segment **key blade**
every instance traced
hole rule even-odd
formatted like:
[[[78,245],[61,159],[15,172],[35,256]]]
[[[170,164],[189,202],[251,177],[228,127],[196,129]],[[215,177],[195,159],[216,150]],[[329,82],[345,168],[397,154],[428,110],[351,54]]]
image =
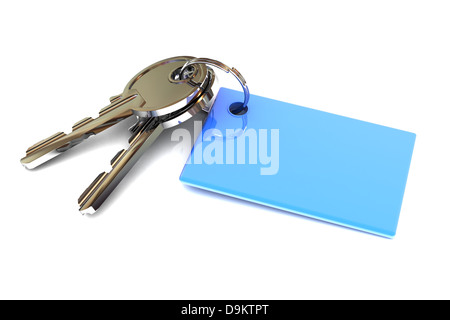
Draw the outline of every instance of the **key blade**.
[[[145,123],[129,142],[130,144],[128,149],[119,151],[111,161],[112,170],[108,173],[104,172],[99,175],[83,193],[78,200],[81,214],[93,214],[102,204],[139,159],[142,155],[153,143],[157,139],[164,129],[164,125],[153,117]]]
[[[26,153],[27,155],[37,151],[38,150],[60,138],[64,137],[66,134],[62,132],[59,132],[39,142],[27,149]],[[25,168],[29,169],[33,169],[43,163],[47,161],[56,156],[51,152],[49,153],[44,155],[35,161],[27,163],[22,161],[24,159],[21,159],[21,162]]]
[[[139,107],[145,103],[141,96],[135,90],[130,92],[125,96],[116,96],[112,99],[111,104],[100,110],[99,115],[96,119],[90,118],[85,118],[75,123],[72,128],[72,132],[66,134],[63,132],[59,132],[31,146],[26,152],[26,156],[21,159],[21,163],[28,169],[32,169],[61,154],[71,148],[77,145],[89,137],[98,133],[114,125],[133,114],[132,108]]]

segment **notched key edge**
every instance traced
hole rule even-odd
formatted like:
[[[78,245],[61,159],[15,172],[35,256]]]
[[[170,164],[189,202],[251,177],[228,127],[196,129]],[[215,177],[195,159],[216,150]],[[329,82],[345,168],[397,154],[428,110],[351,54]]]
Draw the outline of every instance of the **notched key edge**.
[[[51,136],[36,143],[27,149],[26,152],[27,155],[40,149],[54,141],[66,135],[64,132],[59,132]]]
[[[122,95],[118,95],[111,98],[111,104],[100,110],[98,118],[87,117],[75,123],[72,127],[72,132],[68,134],[63,132],[59,132],[33,145],[27,149],[25,157],[21,159],[21,164],[28,169],[33,169],[40,165],[57,156],[81,142],[90,136],[98,133],[108,128],[132,114],[132,110],[124,110],[125,112],[121,115],[118,114],[115,118],[111,118],[111,120],[92,128],[90,132],[87,132],[82,136],[75,138],[74,136],[78,130],[84,130],[83,127],[87,126],[88,128],[92,127],[92,123],[99,120],[101,117],[106,116],[107,118],[111,111],[117,113],[117,110],[133,100],[134,100],[137,105],[142,103],[138,93],[134,91],[124,98]],[[56,145],[53,150],[44,150],[49,148],[56,143]],[[62,142],[66,142],[58,145],[59,141]],[[69,137],[74,137],[70,139]]]
[[[84,125],[85,125],[90,122],[94,120],[92,117],[87,117],[75,123],[72,127],[72,131],[76,130]]]
[[[126,149],[124,149],[120,150],[111,160],[110,163],[113,168],[117,162],[126,151]]]
[[[123,99],[122,96],[119,96],[111,101],[110,105],[107,106],[101,109],[99,113],[99,116],[101,116],[133,100],[138,97],[138,96],[137,92],[136,94],[132,94],[127,97]]]
[[[148,121],[139,131],[131,143],[128,149],[124,149],[120,151],[112,158],[111,163],[112,169],[107,173],[104,172],[99,175],[83,193],[79,199],[80,212],[84,215],[85,213],[92,214],[99,208],[138,160],[144,151],[154,142],[164,129],[163,125],[153,118]]]
[[[121,99],[122,97],[122,95],[120,94],[118,95],[117,95],[110,97],[110,103],[112,103]]]
[[[108,173],[104,172],[100,174],[99,174],[89,186],[81,195],[78,200],[78,203],[81,208],[91,194],[95,191],[97,187],[107,174]],[[80,211],[83,215],[87,213],[89,214],[93,214],[94,213],[96,209],[90,207]]]

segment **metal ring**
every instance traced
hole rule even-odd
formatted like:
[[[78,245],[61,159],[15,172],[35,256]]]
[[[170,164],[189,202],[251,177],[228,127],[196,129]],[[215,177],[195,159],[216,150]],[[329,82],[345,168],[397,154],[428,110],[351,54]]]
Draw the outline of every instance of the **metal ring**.
[[[244,93],[244,101],[242,106],[239,110],[239,112],[243,110],[248,104],[250,96],[249,90],[245,80],[236,68],[231,68],[224,64],[216,60],[211,59],[207,58],[195,58],[190,60],[185,63],[181,69],[180,74],[184,71],[184,69],[190,65],[197,64],[205,64],[213,66],[218,68],[228,73],[233,74],[240,83],[243,89]]]

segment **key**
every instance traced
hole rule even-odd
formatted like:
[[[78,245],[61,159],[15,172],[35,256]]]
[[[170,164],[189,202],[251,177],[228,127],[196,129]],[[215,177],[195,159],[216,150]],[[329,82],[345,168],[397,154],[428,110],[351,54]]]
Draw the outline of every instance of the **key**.
[[[207,87],[199,99],[193,103],[192,101],[185,107],[183,107],[173,113],[158,117],[140,118],[135,126],[130,129],[134,132],[129,141],[129,148],[120,151],[115,155],[111,161],[112,168],[110,172],[102,172],[83,193],[78,199],[79,209],[82,214],[88,213],[93,214],[101,205],[138,160],[141,156],[153,143],[159,136],[165,128],[169,128],[177,125],[203,110],[209,110],[214,102],[217,83],[215,76],[212,70],[208,68],[208,76],[209,82]]]
[[[164,116],[177,111],[191,101],[195,101],[199,99],[207,85],[208,79],[208,68],[203,65],[197,64],[191,68],[185,70],[181,76],[176,72],[188,61],[194,57],[183,56],[166,59],[156,63],[144,69],[129,81],[122,94],[111,97],[109,105],[100,110],[98,117],[94,119],[90,117],[85,118],[75,123],[70,133],[59,132],[31,146],[26,152],[26,156],[20,161],[27,169],[32,169],[72,148],[91,136],[101,132],[133,114],[143,118]]]
[[[175,126],[190,118],[199,112],[209,112],[213,104],[218,87],[218,82],[212,69],[200,64],[196,64],[180,73],[182,66],[193,57],[184,56],[167,59],[154,64],[137,74],[127,85],[121,95],[113,96],[110,100],[111,104],[100,111],[99,117],[95,119],[87,118],[80,121],[75,124],[71,133],[67,134],[60,132],[34,145],[28,149],[25,157],[21,159],[22,164],[28,168],[33,168],[77,145],[90,136],[98,133],[110,127],[133,114],[137,116],[138,122],[131,128],[132,136],[129,141],[129,149],[119,151],[111,161],[112,170],[108,173],[101,173],[79,198],[80,212],[85,213],[93,213],[97,210],[140,157],[157,138],[165,128]]]

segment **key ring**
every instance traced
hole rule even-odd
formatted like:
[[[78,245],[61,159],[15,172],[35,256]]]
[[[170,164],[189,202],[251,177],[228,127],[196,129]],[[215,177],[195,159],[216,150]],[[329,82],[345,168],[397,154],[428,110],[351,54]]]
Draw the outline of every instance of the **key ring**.
[[[244,78],[237,69],[228,67],[228,66],[216,60],[211,59],[207,58],[195,58],[186,62],[180,70],[181,75],[185,68],[191,65],[196,64],[205,64],[213,66],[218,68],[226,72],[226,73],[230,73],[234,75],[241,85],[243,89],[244,93],[244,102],[238,106],[234,104],[230,105],[230,111],[234,114],[239,115],[242,111],[246,110],[249,101],[250,95],[248,87]]]

